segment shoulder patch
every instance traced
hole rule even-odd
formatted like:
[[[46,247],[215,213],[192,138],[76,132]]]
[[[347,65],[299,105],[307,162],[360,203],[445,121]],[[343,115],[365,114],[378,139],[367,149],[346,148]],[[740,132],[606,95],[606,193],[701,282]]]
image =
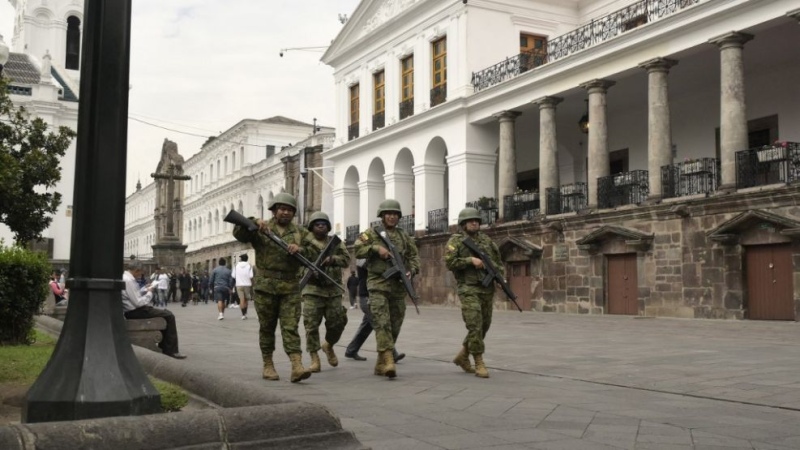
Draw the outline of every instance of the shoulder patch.
[[[448,245],[447,248],[450,251],[455,251],[455,246],[451,244],[452,245]]]
[[[360,240],[363,242],[368,242],[369,240],[369,238],[366,232],[365,232],[360,235]]]

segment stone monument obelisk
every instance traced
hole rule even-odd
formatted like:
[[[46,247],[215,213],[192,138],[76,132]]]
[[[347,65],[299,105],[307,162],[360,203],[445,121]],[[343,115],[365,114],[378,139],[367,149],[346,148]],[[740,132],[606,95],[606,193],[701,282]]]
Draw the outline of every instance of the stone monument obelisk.
[[[156,172],[150,175],[156,180],[156,201],[154,213],[156,232],[155,243],[152,247],[154,259],[159,267],[173,269],[185,267],[185,253],[187,246],[182,244],[182,215],[181,204],[183,196],[183,184],[178,182],[191,179],[191,177],[183,175],[183,157],[179,155],[176,143],[165,139],[163,144],[161,157]]]

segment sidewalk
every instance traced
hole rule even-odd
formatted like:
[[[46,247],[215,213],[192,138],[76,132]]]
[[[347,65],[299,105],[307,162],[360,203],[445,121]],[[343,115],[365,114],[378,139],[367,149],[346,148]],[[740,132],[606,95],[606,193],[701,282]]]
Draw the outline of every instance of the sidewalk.
[[[361,363],[344,358],[344,350],[362,317],[360,310],[348,310],[349,325],[336,349],[341,364],[331,369],[322,353],[323,371],[296,385],[289,382],[290,363],[279,345],[275,359],[280,382],[261,381],[261,363],[258,345],[258,322],[252,307],[247,321],[242,321],[239,309],[226,309],[225,319],[218,322],[215,304],[179,307],[169,305],[178,318],[181,351],[189,356],[185,363],[207,372],[259,383],[270,392],[324,405],[341,417],[344,428],[353,431],[362,443],[375,449],[451,449],[472,448],[519,449],[800,449],[800,324],[792,322],[719,321],[668,319],[640,319],[623,316],[587,316],[495,311],[493,325],[487,337],[486,361],[492,378],[482,379],[462,372],[451,362],[465,333],[459,309],[423,307],[419,316],[409,307],[397,348],[408,355],[398,366],[398,379],[390,380],[372,375],[375,358],[374,334],[360,352],[370,360]]]

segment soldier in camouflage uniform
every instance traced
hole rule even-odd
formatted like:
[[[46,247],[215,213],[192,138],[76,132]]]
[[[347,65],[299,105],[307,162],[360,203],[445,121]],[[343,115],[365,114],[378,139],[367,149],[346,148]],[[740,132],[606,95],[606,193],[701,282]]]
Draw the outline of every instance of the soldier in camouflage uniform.
[[[275,332],[279,320],[284,351],[288,354],[292,364],[291,381],[298,382],[309,377],[312,373],[302,365],[301,341],[298,331],[298,327],[301,314],[301,298],[299,286],[300,270],[301,264],[289,253],[299,253],[309,258],[314,251],[304,246],[304,239],[309,234],[307,230],[292,223],[296,209],[296,199],[288,193],[278,193],[268,207],[274,216],[267,221],[250,217],[252,221],[258,225],[259,230],[250,232],[247,228],[237,225],[233,231],[233,235],[238,241],[251,244],[256,254],[256,265],[258,269],[253,285],[255,307],[259,321],[259,341],[263,362],[262,378],[270,380],[278,380],[279,376],[275,370],[272,356],[275,349]],[[265,233],[273,233],[288,244],[288,253],[272,241]]]
[[[458,284],[457,292],[461,302],[462,316],[468,332],[462,344],[461,350],[453,361],[467,373],[475,373],[477,377],[486,378],[490,377],[483,361],[484,339],[491,325],[493,307],[494,283],[486,287],[480,283],[485,275],[483,261],[474,255],[462,242],[466,237],[470,237],[476,244],[491,260],[497,270],[504,276],[504,267],[498,247],[489,237],[480,231],[481,217],[479,211],[474,208],[465,208],[459,214],[459,225],[462,229],[461,233],[452,235],[446,246],[445,255],[446,266],[454,275]],[[474,369],[468,358],[471,353],[475,363]]]
[[[311,372],[321,372],[321,366],[318,352],[321,348],[326,355],[330,365],[334,367],[338,366],[338,359],[332,348],[339,340],[347,323],[347,311],[342,304],[342,294],[338,287],[321,277],[312,276],[302,291],[304,327],[306,331],[306,349],[310,354],[312,362],[310,368]],[[312,233],[306,236],[306,247],[315,248],[317,255],[321,253],[332,239],[328,234],[332,228],[328,216],[323,212],[316,212],[310,216],[308,228]],[[350,256],[343,242],[340,242],[339,246],[320,264],[331,278],[339,280],[342,276],[342,270],[350,266]],[[325,342],[321,346],[319,328],[324,317],[326,326]]]
[[[384,246],[378,233],[375,229],[370,228],[359,237],[355,244],[355,258],[366,259],[367,281],[370,308],[373,316],[372,321],[376,336],[378,356],[374,374],[391,378],[396,378],[396,368],[393,356],[394,345],[399,335],[405,314],[407,293],[399,277],[383,278],[382,274],[392,266],[389,250]],[[386,235],[402,256],[410,278],[419,272],[420,264],[417,248],[412,237],[397,227],[401,214],[399,201],[392,199],[387,199],[380,203],[377,214],[381,219]]]

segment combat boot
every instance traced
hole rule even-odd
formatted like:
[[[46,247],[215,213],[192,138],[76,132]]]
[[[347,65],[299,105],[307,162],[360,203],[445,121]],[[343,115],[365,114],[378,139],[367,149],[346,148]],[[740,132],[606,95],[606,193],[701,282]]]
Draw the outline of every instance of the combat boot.
[[[322,344],[322,351],[326,354],[329,364],[333,367],[338,367],[338,359],[335,353],[334,354],[333,346],[327,342]]]
[[[378,376],[384,376],[385,374],[384,352],[379,352],[378,351],[376,360],[377,358],[376,364],[374,370],[374,374]]]
[[[279,380],[279,376],[276,371],[274,365],[272,358],[272,354],[271,353],[265,356],[263,362],[263,367],[262,378],[269,380]]]
[[[393,357],[393,352],[390,348],[389,350],[382,351],[384,360],[384,375],[389,378],[394,378],[397,376],[396,372],[396,368]]]
[[[483,360],[482,354],[475,354],[473,355],[475,362],[475,376],[483,378],[489,378],[489,374]]]
[[[302,364],[302,355],[299,353],[294,353],[289,355],[292,367],[290,379],[292,383],[295,383],[308,378],[311,376],[311,371],[305,368]]]
[[[462,348],[453,361],[453,363],[460,367],[464,372],[469,373],[475,373],[475,370],[472,366],[469,359],[469,354],[466,346],[462,346]]]
[[[310,352],[311,360],[311,364],[309,368],[309,369],[312,373],[316,373],[321,371],[321,366],[320,359],[318,355],[318,352]]]

